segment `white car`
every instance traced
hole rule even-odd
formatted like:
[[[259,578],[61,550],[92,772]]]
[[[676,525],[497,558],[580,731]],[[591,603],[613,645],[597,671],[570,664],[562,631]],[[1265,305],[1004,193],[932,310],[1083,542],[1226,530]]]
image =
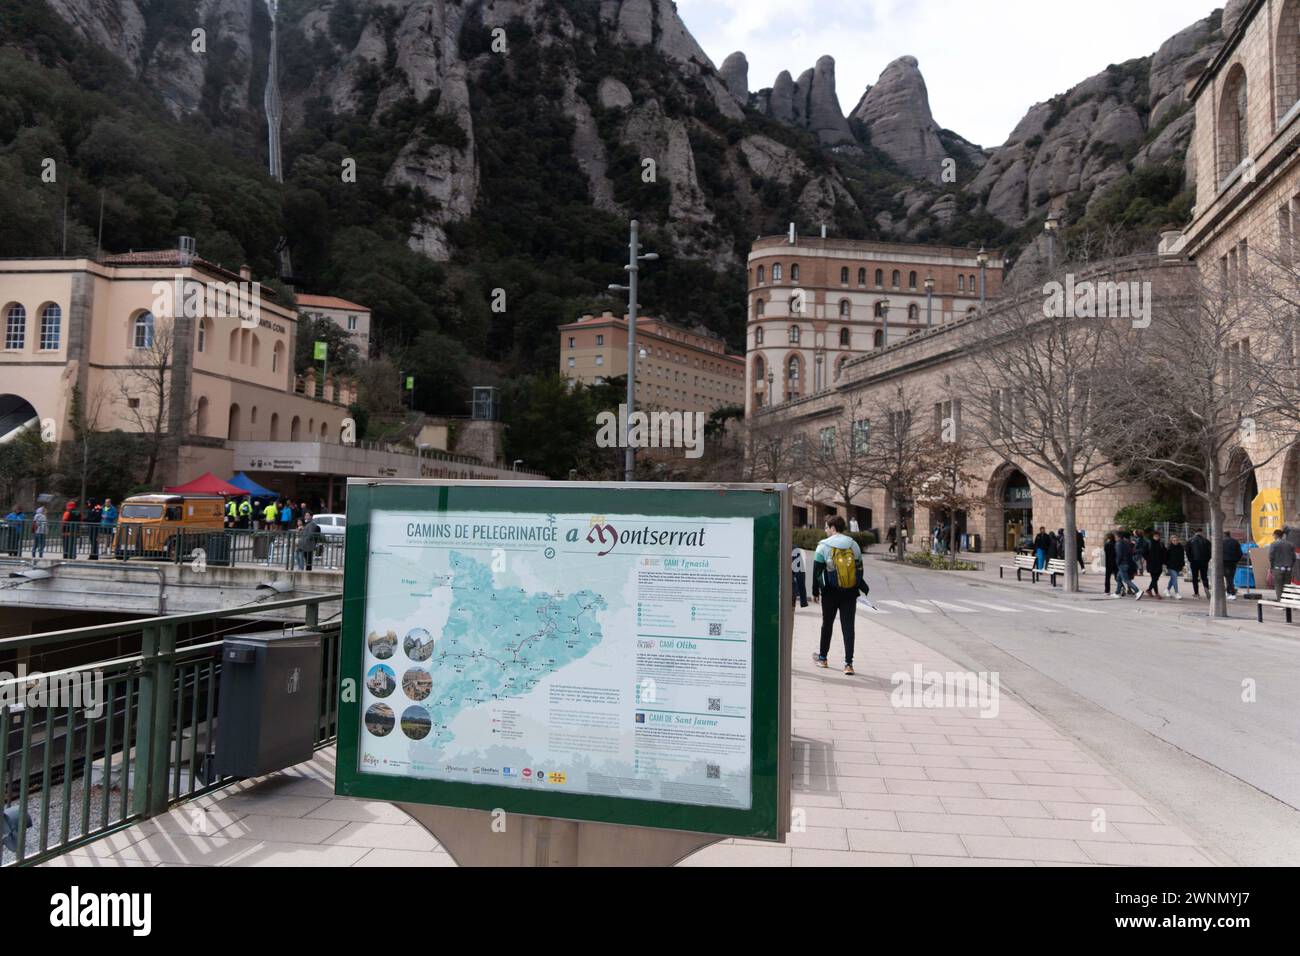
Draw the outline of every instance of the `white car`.
[[[319,527],[322,534],[328,536],[343,536],[346,531],[346,514],[320,514],[312,516],[312,521]]]

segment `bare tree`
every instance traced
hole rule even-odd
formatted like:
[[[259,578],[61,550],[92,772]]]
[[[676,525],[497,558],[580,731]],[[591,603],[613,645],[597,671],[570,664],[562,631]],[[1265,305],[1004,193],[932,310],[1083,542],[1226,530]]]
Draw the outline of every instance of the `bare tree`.
[[[970,490],[979,486],[979,476],[970,468],[980,465],[984,456],[978,449],[954,434],[941,430],[928,441],[922,452],[925,474],[917,493],[917,501],[928,508],[947,512],[949,516],[949,534],[948,549],[951,563],[955,560],[957,537],[956,515],[962,511],[968,512],[987,503],[987,498]]]
[[[832,425],[824,425],[805,447],[809,452],[808,459],[815,477],[812,481],[833,491],[839,501],[843,503],[846,521],[853,511],[852,499],[872,486],[867,464],[869,444],[870,422],[865,416],[862,397],[846,396],[840,414]]]
[[[1185,270],[1183,289],[1167,297],[1151,330],[1133,333],[1130,354],[1139,354],[1144,382],[1143,401],[1129,401],[1122,411],[1126,425],[1113,454],[1146,475],[1173,484],[1202,503],[1210,523],[1212,615],[1226,617],[1222,539],[1225,527],[1224,496],[1245,481],[1254,469],[1266,464],[1292,447],[1300,399],[1296,354],[1296,276],[1280,249],[1266,250],[1237,250],[1217,269]]]
[[[1131,328],[1141,297],[1130,297],[1132,277],[1112,268],[1091,270],[1077,286],[1092,293],[1091,307],[1081,299],[1061,308],[1076,291],[1075,277],[1070,273],[1065,283],[1013,290],[1006,300],[967,331],[971,356],[958,373],[969,439],[1025,472],[1038,491],[1063,500],[1065,542],[1077,540],[1077,500],[1123,481],[1105,451],[1111,434],[1119,425],[1111,399],[1116,362],[1123,342],[1123,331]],[[1066,561],[1066,590],[1078,591],[1077,564]],[[1141,388],[1141,382],[1132,382],[1126,388]]]
[[[801,435],[790,421],[783,416],[763,415],[748,420],[745,424],[745,479],[752,482],[778,482],[791,480],[800,464]]]
[[[903,533],[904,517],[925,474],[924,450],[927,440],[921,420],[921,405],[917,395],[898,385],[890,399],[879,412],[877,425],[872,430],[864,464],[867,484],[881,489],[888,496],[898,523],[898,558],[902,558],[906,551],[906,539]]]
[[[73,435],[74,465],[79,482],[79,494],[77,500],[84,504],[87,498],[88,483],[92,467],[92,453],[96,435],[100,433],[101,417],[109,394],[101,383],[93,388],[88,396],[83,393],[79,385],[73,385],[70,412],[70,422]]]
[[[170,450],[177,446],[182,436],[169,429],[169,402],[174,359],[175,333],[172,320],[155,317],[153,325],[146,335],[142,329],[138,334],[143,336],[131,351],[125,366],[116,372],[117,402],[122,408],[124,417],[141,436],[146,465],[144,483],[152,486],[160,463]]]

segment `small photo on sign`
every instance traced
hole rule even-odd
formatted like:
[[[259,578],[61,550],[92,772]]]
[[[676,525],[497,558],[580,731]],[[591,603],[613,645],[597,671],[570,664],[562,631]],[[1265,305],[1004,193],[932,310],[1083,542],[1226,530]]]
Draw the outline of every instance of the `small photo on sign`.
[[[432,727],[432,721],[428,712],[422,706],[414,705],[407,708],[402,714],[401,723],[402,732],[409,738],[415,740],[421,740],[428,736]]]
[[[373,656],[381,660],[386,660],[392,657],[395,652],[398,640],[395,632],[389,631],[385,633],[372,632],[367,638],[367,645],[370,652]]]
[[[403,643],[404,654],[412,661],[417,662],[427,661],[432,655],[434,648],[434,639],[428,630],[417,626],[408,632]]]
[[[422,668],[414,667],[407,670],[402,678],[402,685],[404,694],[413,701],[421,701],[428,697],[432,689],[433,679],[430,673]]]
[[[385,698],[391,695],[396,687],[396,675],[392,668],[383,664],[377,664],[368,672],[366,680],[367,687],[371,694],[377,697]]]
[[[367,710],[365,718],[366,729],[374,736],[383,737],[391,733],[395,723],[395,715],[393,709],[386,704],[376,703]]]

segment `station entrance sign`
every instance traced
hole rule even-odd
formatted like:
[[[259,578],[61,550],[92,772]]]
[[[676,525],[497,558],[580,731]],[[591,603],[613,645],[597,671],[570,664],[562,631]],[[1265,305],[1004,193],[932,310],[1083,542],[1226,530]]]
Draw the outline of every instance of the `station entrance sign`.
[[[789,506],[786,486],[397,481],[350,482],[341,677],[358,691],[341,699],[337,791],[346,795],[567,820],[780,840],[789,818]]]

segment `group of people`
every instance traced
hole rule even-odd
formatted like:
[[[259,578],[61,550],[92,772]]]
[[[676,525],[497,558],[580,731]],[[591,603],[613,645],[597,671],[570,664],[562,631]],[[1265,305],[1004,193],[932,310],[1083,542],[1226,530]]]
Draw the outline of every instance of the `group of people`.
[[[1049,560],[1063,559],[1067,557],[1064,529],[1059,529],[1055,534],[1047,532],[1045,526],[1040,526],[1038,533],[1032,540],[1032,547],[1035,558],[1035,569],[1045,570]],[[1080,529],[1076,534],[1074,558],[1082,570],[1086,568],[1084,557],[1086,533]]]
[[[255,501],[247,496],[229,499],[225,506],[225,527],[229,529],[245,530],[286,531],[296,530],[299,521],[311,514],[306,500],[296,504],[283,497],[264,502],[260,500]]]
[[[112,499],[87,501],[84,512],[75,500],[67,500],[60,516],[59,533],[62,540],[62,554],[65,559],[75,559],[83,535],[89,539],[91,560],[98,560],[101,540],[107,545],[111,540],[118,521],[119,513]],[[50,517],[46,505],[39,505],[29,520],[21,507],[13,506],[4,518],[4,551],[11,556],[18,556],[23,548],[23,540],[30,520],[31,540],[31,558],[41,558],[45,556]]]
[[[1200,598],[1202,586],[1207,600],[1211,594],[1208,575],[1212,550],[1210,541],[1198,530],[1185,545],[1177,534],[1171,534],[1168,543],[1163,542],[1160,531],[1135,530],[1107,534],[1103,550],[1106,576],[1105,591],[1116,599],[1132,595],[1137,601],[1148,595],[1158,600],[1168,597],[1183,600],[1179,582],[1185,569],[1190,572],[1194,598]],[[1223,582],[1227,600],[1237,600],[1235,575],[1243,554],[1241,544],[1225,530],[1221,545],[1223,552]],[[1141,589],[1134,579],[1143,574],[1149,575],[1147,586]],[[1166,578],[1164,596],[1160,592],[1160,580],[1163,574]],[[1115,591],[1111,591],[1112,577],[1116,583]]]

